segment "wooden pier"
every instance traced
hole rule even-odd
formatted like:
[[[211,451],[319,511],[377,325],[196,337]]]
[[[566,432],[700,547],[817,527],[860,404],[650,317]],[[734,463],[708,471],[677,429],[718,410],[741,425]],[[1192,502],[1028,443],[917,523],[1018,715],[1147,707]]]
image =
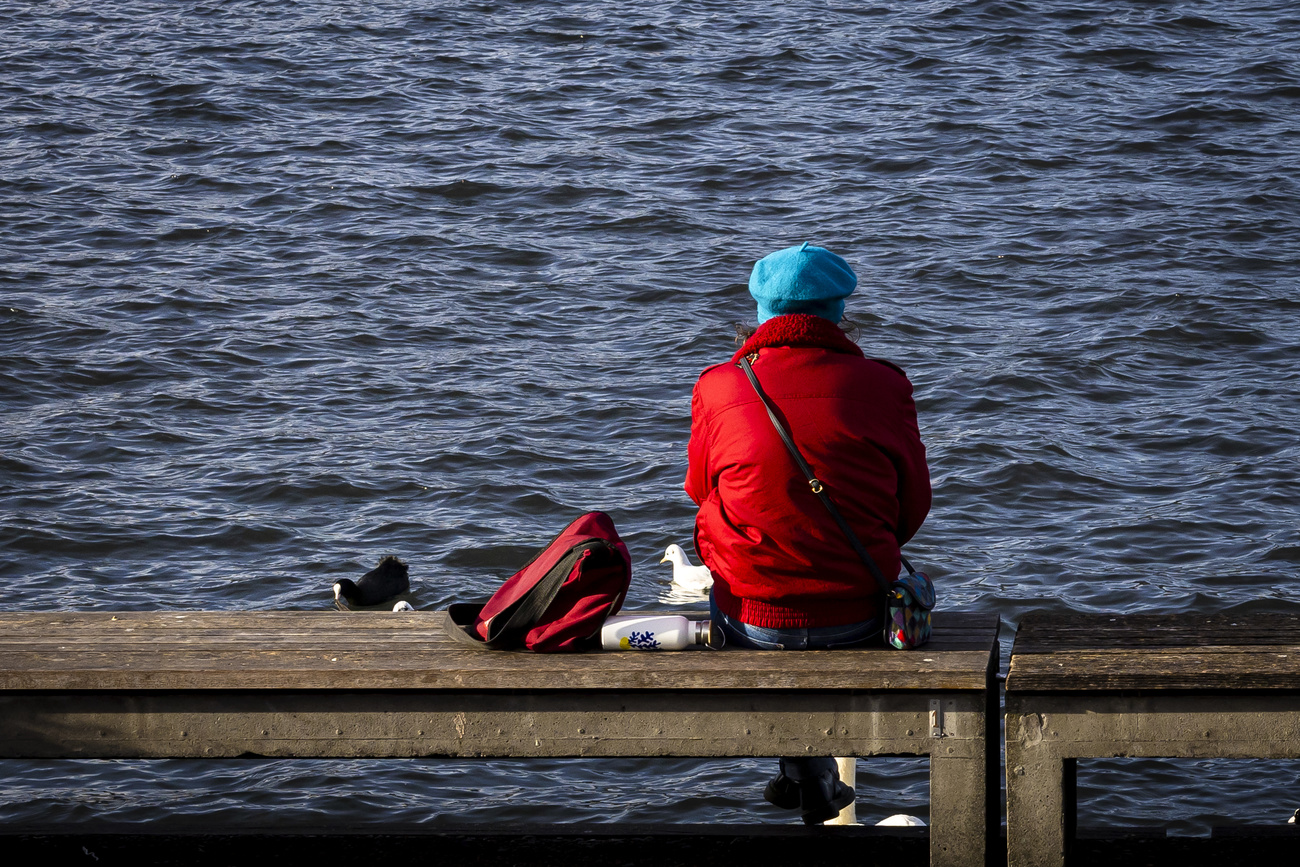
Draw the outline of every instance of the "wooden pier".
[[[224,612],[0,613],[0,708],[7,725],[0,758],[395,757],[910,755],[929,757],[931,782],[930,864],[984,866],[998,841],[997,617],[936,613],[933,640],[922,650],[904,653],[887,649],[781,652],[739,650],[541,655],[470,650],[444,634],[441,613]]]
[[[1009,867],[1059,867],[1071,859],[1075,836],[1075,766],[1079,758],[1124,757],[1213,758],[1300,758],[1300,615],[1166,615],[1070,614],[1028,616],[1019,626],[1006,685],[1007,830]]]

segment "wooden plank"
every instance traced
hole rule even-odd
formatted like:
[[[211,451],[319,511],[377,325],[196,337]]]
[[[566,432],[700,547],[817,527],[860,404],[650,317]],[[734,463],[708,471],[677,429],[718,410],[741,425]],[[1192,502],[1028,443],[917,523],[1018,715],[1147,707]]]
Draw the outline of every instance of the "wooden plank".
[[[196,612],[181,614],[169,612],[128,612],[111,614],[101,612],[70,615],[0,614],[0,646],[29,646],[33,643],[91,645],[107,643],[184,643],[205,645],[220,642],[297,642],[306,646],[327,646],[339,641],[386,641],[458,646],[444,631],[441,612],[339,614],[311,612]],[[937,619],[931,649],[990,647],[996,636],[997,620],[991,615],[953,615]]]
[[[180,653],[207,649],[243,647],[268,650],[318,650],[322,652],[345,649],[444,650],[470,649],[440,633],[423,633],[417,630],[404,630],[391,633],[342,631],[287,634],[226,630],[197,630],[186,634],[155,632],[138,632],[126,635],[68,635],[34,636],[20,640],[11,636],[0,637],[0,654],[38,650],[113,652],[130,650]],[[927,645],[923,652],[940,653],[988,649],[991,642],[987,636],[956,636],[941,634]],[[703,648],[689,648],[688,652],[703,652]],[[737,648],[726,648],[730,653]]]
[[[115,652],[196,653],[243,649],[274,651],[314,651],[325,653],[341,650],[383,650],[395,652],[441,651],[448,652],[474,650],[466,645],[439,637],[426,637],[414,632],[390,635],[372,633],[359,635],[352,633],[277,636],[273,634],[200,632],[196,635],[182,636],[150,634],[104,637],[50,637],[0,641],[0,655],[38,651],[71,653],[80,652],[111,653]],[[934,654],[988,650],[989,640],[946,640],[942,638],[929,644],[922,652]],[[703,648],[693,647],[684,651],[691,654],[710,652]],[[591,651],[578,656],[589,656],[594,653],[609,657],[609,652]],[[739,648],[725,648],[728,654]],[[885,648],[871,648],[884,652]]]
[[[64,612],[53,614],[0,614],[0,690],[223,689],[749,689],[981,689],[996,637],[997,619],[989,615],[952,615],[950,629],[937,617],[935,640],[922,650],[905,653],[883,649],[770,653],[739,650],[644,653],[526,654],[469,650],[444,634],[438,613],[428,612],[401,615],[318,612]]]
[[[1227,614],[1201,615],[1034,614],[1026,617],[1017,634],[1007,681],[1007,692],[1051,692],[1125,690],[1199,690],[1221,692],[1248,690],[1284,691],[1300,689],[1300,614]]]
[[[442,635],[441,612],[427,611],[400,613],[383,612],[251,611],[194,611],[190,612],[133,611],[125,612],[0,612],[0,640],[65,635],[89,636],[147,631],[190,633],[196,630],[255,632],[274,634],[311,634],[321,632],[390,632],[398,635],[416,629],[431,635]],[[997,629],[997,615],[937,612],[935,616],[935,641],[943,640],[948,636],[967,636],[989,639]],[[694,619],[707,619],[707,612],[624,611],[629,614],[683,613]]]
[[[1037,613],[1026,616],[1017,628],[1014,654],[1053,653],[1061,651],[1112,648],[1161,647],[1249,646],[1300,645],[1300,614],[1138,614],[1128,615],[1106,614],[1050,614]]]
[[[910,659],[885,651],[819,651],[777,654],[761,651],[723,651],[715,653],[542,655],[482,653],[474,650],[402,654],[366,651],[332,653],[236,650],[203,654],[95,653],[59,654],[0,654],[0,690],[226,689],[520,689],[537,690],[560,689],[918,689],[983,690],[989,652],[967,651]]]
[[[1007,692],[1044,692],[1121,690],[1274,691],[1300,690],[1300,645],[1260,649],[1234,648],[1187,648],[1176,651],[1150,650],[1114,652],[1096,651],[1073,651],[1054,654],[1013,655],[1007,681]]]
[[[128,651],[119,653],[40,651],[0,654],[0,672],[92,670],[199,670],[216,666],[230,669],[253,668],[270,671],[297,670],[345,670],[357,674],[381,667],[417,671],[425,670],[443,675],[517,671],[533,678],[551,673],[564,680],[576,676],[595,681],[640,672],[668,674],[675,671],[724,678],[730,673],[766,672],[813,680],[822,675],[861,673],[889,674],[982,671],[989,655],[974,650],[939,654],[896,654],[885,651],[826,651],[784,652],[774,661],[770,652],[744,650],[712,652],[546,655],[515,653],[483,653],[473,650],[393,652],[370,649],[346,651],[266,651],[247,647],[179,654]]]
[[[186,621],[237,626],[250,620],[274,623],[309,622],[314,623],[349,623],[354,621],[371,624],[438,615],[439,611],[425,609],[411,612],[307,610],[167,610],[87,611],[0,611],[0,630],[31,624],[41,627],[57,623],[76,624],[105,621],[118,622],[127,625],[150,623],[161,625],[182,625]],[[994,614],[974,612],[952,612],[939,610],[934,615],[936,628],[985,628],[998,618]],[[650,615],[655,614],[679,614],[694,619],[708,619],[708,611],[693,609],[651,609],[641,610],[623,609],[620,614]]]

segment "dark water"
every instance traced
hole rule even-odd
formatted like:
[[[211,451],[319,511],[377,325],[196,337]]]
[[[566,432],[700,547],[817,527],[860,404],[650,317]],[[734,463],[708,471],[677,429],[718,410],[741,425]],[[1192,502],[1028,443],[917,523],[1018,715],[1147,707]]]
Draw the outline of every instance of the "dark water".
[[[441,2],[98,2],[0,3],[0,576],[9,610],[327,608],[331,581],[360,573],[386,552],[409,559],[422,608],[483,594],[580,510],[610,511],[636,557],[632,606],[660,605],[668,586],[663,546],[689,542],[693,508],[682,492],[691,385],[700,370],[731,352],[730,324],[753,316],[744,283],[756,257],[807,239],[845,254],[862,278],[849,307],[869,353],[898,361],[914,381],[936,489],[935,508],[909,552],[938,578],[944,608],[999,612],[1012,627],[1028,610],[1295,610],[1300,537],[1296,391],[1300,385],[1300,11],[1290,2]],[[216,822],[788,821],[758,801],[768,762],[517,762],[65,763],[3,763],[0,821],[200,819]],[[1082,822],[1202,832],[1217,821],[1283,821],[1300,803],[1300,764],[1275,762],[1094,762],[1083,768]],[[860,816],[929,810],[924,762],[860,762]]]

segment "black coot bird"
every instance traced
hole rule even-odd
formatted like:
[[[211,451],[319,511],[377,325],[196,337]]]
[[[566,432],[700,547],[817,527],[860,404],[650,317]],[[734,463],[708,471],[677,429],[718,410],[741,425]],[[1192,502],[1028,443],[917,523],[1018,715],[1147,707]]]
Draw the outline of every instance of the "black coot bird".
[[[368,572],[355,582],[350,579],[341,579],[332,586],[336,602],[343,598],[349,605],[362,606],[372,606],[382,604],[401,594],[409,592],[410,587],[407,564],[391,554],[382,558],[376,568]]]

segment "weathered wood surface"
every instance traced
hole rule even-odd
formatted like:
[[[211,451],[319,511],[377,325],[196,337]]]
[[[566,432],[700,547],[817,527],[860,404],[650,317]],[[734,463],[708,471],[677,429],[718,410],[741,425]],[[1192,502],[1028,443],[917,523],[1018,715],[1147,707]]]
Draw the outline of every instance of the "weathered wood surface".
[[[463,647],[444,633],[440,612],[193,612],[76,612],[0,614],[0,690],[93,690],[532,689],[676,689],[983,690],[998,629],[995,615],[936,614],[933,642],[916,652],[882,649],[770,653],[734,649],[669,653],[620,653],[546,654],[487,652]]]
[[[1042,614],[1027,616],[1017,632],[1006,685],[1009,694],[1108,691],[1196,691],[1215,692],[1300,690],[1300,615],[1284,614],[1216,615],[1185,615]]]
[[[1060,650],[1144,647],[1264,646],[1285,645],[1300,646],[1300,614],[1135,614],[1129,615],[1072,613],[1068,614],[1032,614],[1027,616],[1017,629],[1016,653],[1054,652]]]

